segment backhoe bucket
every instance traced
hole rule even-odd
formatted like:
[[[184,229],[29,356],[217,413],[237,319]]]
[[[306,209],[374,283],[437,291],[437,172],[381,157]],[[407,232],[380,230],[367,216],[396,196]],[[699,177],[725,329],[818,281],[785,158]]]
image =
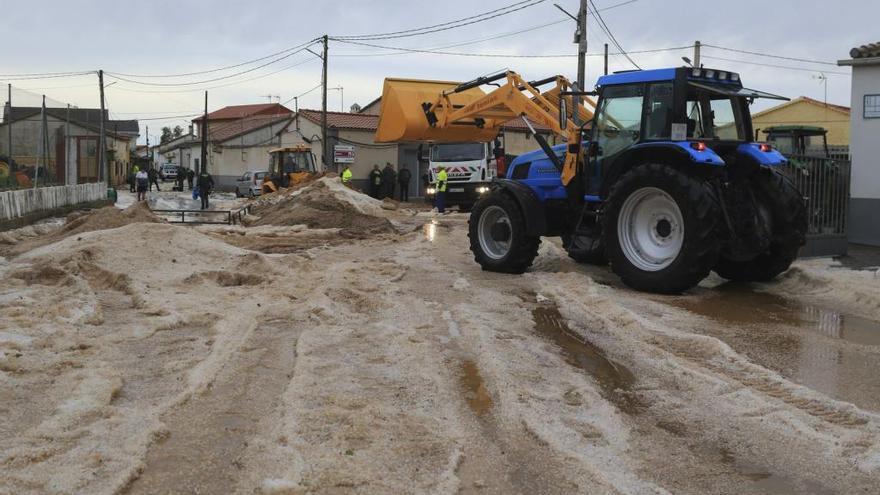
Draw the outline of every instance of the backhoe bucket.
[[[426,118],[422,105],[427,102],[432,104],[436,102],[443,91],[457,87],[460,83],[453,82],[386,78],[384,84],[379,121],[375,141],[380,143],[403,142],[487,142],[493,140],[498,134],[500,128],[488,128],[480,129],[471,125],[455,125],[444,128],[430,126]],[[473,88],[448,96],[454,106],[466,105],[486,95],[480,88]]]

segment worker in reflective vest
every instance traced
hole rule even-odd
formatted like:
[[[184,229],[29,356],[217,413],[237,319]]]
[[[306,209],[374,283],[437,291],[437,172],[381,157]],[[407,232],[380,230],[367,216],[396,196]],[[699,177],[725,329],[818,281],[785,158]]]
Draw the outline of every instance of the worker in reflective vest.
[[[341,175],[341,177],[343,184],[349,187],[351,187],[351,182],[353,175],[349,165],[346,165]]]
[[[445,167],[441,166],[437,175],[436,186],[436,200],[435,205],[439,213],[445,213],[445,199],[447,188],[447,184],[448,176]]]

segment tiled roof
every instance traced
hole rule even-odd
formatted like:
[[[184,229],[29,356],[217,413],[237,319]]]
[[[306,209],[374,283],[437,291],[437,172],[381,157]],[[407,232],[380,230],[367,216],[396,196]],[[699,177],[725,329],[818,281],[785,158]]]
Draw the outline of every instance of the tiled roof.
[[[222,142],[277,123],[281,123],[290,120],[291,116],[287,114],[275,115],[259,115],[243,118],[236,121],[218,126],[210,131],[209,137],[212,142]]]
[[[850,56],[854,59],[869,58],[880,57],[880,42],[875,42],[877,43],[872,43],[853,48],[850,52]]]
[[[208,120],[228,120],[239,119],[256,115],[283,114],[293,114],[292,110],[280,104],[274,103],[272,104],[257,104],[228,106],[215,111],[208,114]],[[193,120],[195,122],[201,122],[202,116]]]
[[[377,129],[379,117],[380,116],[376,115],[357,113],[331,112],[327,111],[327,117],[328,127],[339,129],[350,129],[374,131]],[[303,117],[317,124],[321,125],[321,111],[303,109],[299,111]]]

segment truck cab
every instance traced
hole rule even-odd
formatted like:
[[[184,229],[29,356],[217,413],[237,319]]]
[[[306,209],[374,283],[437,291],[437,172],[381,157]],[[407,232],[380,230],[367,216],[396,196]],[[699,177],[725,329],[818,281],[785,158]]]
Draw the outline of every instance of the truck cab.
[[[489,185],[496,176],[496,164],[490,149],[491,143],[469,142],[460,143],[434,143],[429,146],[429,185],[426,192],[429,200],[436,196],[436,179],[441,167],[445,168],[448,178],[446,204],[451,205],[457,205],[463,209],[469,209],[481,196],[489,191]]]

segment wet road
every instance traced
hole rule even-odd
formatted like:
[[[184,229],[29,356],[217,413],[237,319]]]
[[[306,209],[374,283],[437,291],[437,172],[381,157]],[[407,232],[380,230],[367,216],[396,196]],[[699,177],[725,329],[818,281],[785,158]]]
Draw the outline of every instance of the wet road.
[[[686,296],[669,298],[664,301],[674,308],[682,309],[705,318],[706,324],[695,326],[694,330],[720,339],[757,364],[775,371],[797,383],[871,411],[880,411],[880,382],[877,378],[877,372],[880,368],[880,322],[840,312],[833,309],[799,302],[795,299],[763,292],[744,284],[729,283],[710,289],[701,288]]]

